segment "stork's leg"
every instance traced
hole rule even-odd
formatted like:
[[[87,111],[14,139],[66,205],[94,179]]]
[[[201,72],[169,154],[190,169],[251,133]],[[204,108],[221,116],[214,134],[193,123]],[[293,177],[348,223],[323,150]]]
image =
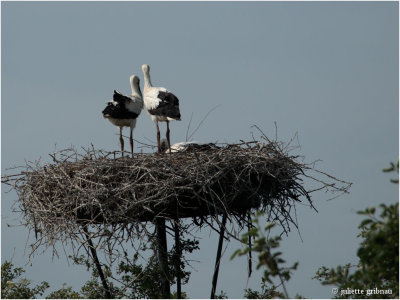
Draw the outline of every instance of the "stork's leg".
[[[122,125],[120,128],[120,142],[121,146],[122,158],[124,155],[124,141],[122,137]]]
[[[166,136],[167,138],[169,153],[171,153],[171,150],[170,137],[169,121],[168,120],[166,121],[167,127]]]
[[[160,136],[160,132],[159,128],[158,121],[156,121],[157,137],[158,153],[162,152],[161,151],[161,147]]]
[[[130,131],[130,142],[131,152],[132,158],[134,157],[133,146],[133,139],[132,135],[133,129],[131,126]]]

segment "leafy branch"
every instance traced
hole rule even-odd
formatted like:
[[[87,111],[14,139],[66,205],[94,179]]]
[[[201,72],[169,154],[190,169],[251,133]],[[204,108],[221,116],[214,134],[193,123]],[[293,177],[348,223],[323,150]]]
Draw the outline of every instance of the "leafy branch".
[[[276,236],[271,238],[267,237],[266,232],[270,232],[272,228],[277,225],[274,223],[267,223],[263,230],[259,222],[259,217],[264,215],[259,211],[253,221],[254,227],[242,235],[241,242],[247,246],[242,249],[237,249],[233,254],[231,258],[232,259],[238,256],[246,255],[253,251],[258,253],[258,263],[256,268],[259,269],[263,267],[265,268],[262,280],[262,286],[263,290],[261,295],[263,298],[268,296],[276,296],[289,298],[289,296],[285,284],[291,278],[291,271],[296,270],[298,265],[298,261],[289,267],[283,265],[287,262],[282,257],[282,252],[273,250],[280,247],[281,236]],[[275,277],[280,280],[280,285],[275,286],[272,279]],[[278,293],[275,289],[281,285],[284,293]],[[252,291],[247,290],[246,293],[253,296]],[[268,288],[266,284],[267,282],[272,285],[272,288]],[[249,240],[254,239],[253,245],[249,244]]]

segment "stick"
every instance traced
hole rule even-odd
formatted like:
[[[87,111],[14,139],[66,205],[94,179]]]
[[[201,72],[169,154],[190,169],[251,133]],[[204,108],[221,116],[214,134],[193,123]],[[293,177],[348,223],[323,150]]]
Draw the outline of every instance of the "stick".
[[[161,273],[161,294],[162,298],[166,299],[170,299],[170,283],[168,277],[168,262],[167,245],[166,230],[165,223],[165,219],[157,218],[155,222],[157,233],[157,250]]]
[[[221,226],[217,254],[214,272],[212,283],[212,289],[210,298],[213,299],[215,299],[215,294],[218,277],[220,262],[222,249],[224,234],[225,230],[225,226],[227,219],[227,214],[224,214]]]
[[[110,291],[106,280],[99,261],[96,251],[94,247],[87,228],[87,225],[84,225],[83,227],[89,246],[90,252],[91,250],[92,257],[96,266],[105,291],[106,296],[108,299],[112,299],[113,298]]]

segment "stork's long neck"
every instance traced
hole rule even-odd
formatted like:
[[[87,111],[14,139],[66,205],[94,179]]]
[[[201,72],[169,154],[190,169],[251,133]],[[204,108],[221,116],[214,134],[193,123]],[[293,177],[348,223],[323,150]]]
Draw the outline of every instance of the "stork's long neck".
[[[148,71],[144,73],[144,89],[152,87],[152,85],[149,72]]]
[[[133,97],[134,96],[138,96],[136,97],[142,98],[142,94],[140,88],[140,86],[131,82],[131,87]]]

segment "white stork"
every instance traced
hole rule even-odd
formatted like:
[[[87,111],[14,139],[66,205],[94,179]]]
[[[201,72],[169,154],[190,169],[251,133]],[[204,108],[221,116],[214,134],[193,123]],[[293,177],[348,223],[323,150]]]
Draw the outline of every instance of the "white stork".
[[[174,153],[179,152],[184,152],[186,151],[195,149],[200,150],[204,150],[217,149],[218,147],[212,144],[207,144],[194,141],[186,142],[180,142],[173,144],[169,149],[168,147],[167,140],[165,139],[161,139],[161,150],[166,153],[170,152]]]
[[[144,104],[146,108],[146,112],[152,119],[155,122],[157,131],[157,138],[158,152],[161,152],[160,132],[158,122],[166,122],[167,126],[166,136],[169,148],[171,153],[170,144],[171,146],[170,139],[169,121],[174,120],[180,120],[181,116],[179,108],[179,100],[173,93],[162,87],[153,87],[151,82],[149,73],[150,69],[149,65],[145,64],[141,67],[144,74]]]
[[[167,153],[170,151],[173,152],[180,152],[184,151],[191,145],[200,145],[199,143],[194,141],[192,142],[182,142],[176,143],[168,147],[168,142],[165,138],[161,139],[161,151]]]
[[[102,112],[104,118],[108,118],[111,123],[120,128],[120,140],[122,156],[124,155],[124,142],[122,136],[122,127],[130,127],[130,144],[132,157],[133,159],[133,141],[132,134],[136,124],[136,120],[140,114],[143,108],[143,104],[142,95],[139,84],[140,80],[135,74],[130,77],[130,83],[132,91],[132,95],[124,95],[118,91],[114,89],[113,101],[108,101],[106,108]]]

